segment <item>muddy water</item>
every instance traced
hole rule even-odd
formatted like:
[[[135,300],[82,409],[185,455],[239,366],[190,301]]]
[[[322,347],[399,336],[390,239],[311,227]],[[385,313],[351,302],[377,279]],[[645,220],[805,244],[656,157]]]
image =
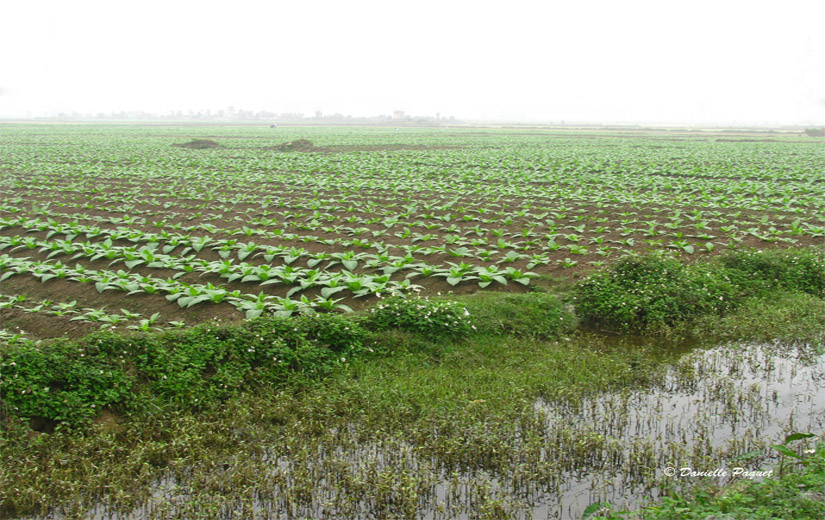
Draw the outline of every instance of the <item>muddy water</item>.
[[[225,497],[207,506],[204,490],[195,483],[167,478],[156,483],[152,499],[139,510],[119,515],[98,508],[85,515],[90,518],[193,518],[210,509],[212,518],[477,518],[482,511],[494,518],[578,519],[589,503],[608,501],[618,507],[634,508],[661,494],[709,480],[722,484],[745,476],[737,473],[754,472],[756,478],[776,478],[769,473],[777,462],[770,447],[792,432],[825,433],[825,358],[802,345],[732,345],[690,352],[646,388],[624,390],[556,402],[536,401],[532,410],[534,427],[503,440],[511,449],[512,464],[506,471],[491,471],[482,463],[457,471],[408,441],[403,434],[380,436],[367,435],[356,426],[334,429],[317,444],[263,447],[263,458],[255,461],[257,489],[241,498],[232,499],[232,471],[241,471],[241,463],[225,472]],[[191,505],[195,494],[204,502],[204,512]]]
[[[804,346],[776,345],[733,345],[689,353],[650,390],[609,393],[592,400],[583,400],[572,405],[560,406],[537,401],[536,412],[544,415],[549,433],[564,425],[575,430],[593,432],[617,441],[624,447],[606,467],[592,472],[579,482],[564,487],[556,500],[534,511],[534,518],[581,518],[581,511],[593,501],[608,501],[615,505],[632,508],[659,494],[660,489],[677,489],[706,479],[722,485],[737,478],[772,478],[756,472],[773,470],[777,462],[769,445],[781,443],[786,435],[795,432],[825,433],[825,357],[817,355]],[[637,478],[639,473],[648,474],[643,483]]]

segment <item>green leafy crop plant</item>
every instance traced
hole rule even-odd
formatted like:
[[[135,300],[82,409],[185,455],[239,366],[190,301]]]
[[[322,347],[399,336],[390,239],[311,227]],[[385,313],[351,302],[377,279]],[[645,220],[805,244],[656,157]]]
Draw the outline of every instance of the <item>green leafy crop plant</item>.
[[[66,287],[65,280],[103,283],[105,297],[119,293],[133,297],[175,295],[179,283],[242,292],[244,302],[253,302],[262,288],[268,296],[308,297],[310,305],[323,289],[346,306],[410,279],[421,282],[433,293],[457,287],[510,289],[534,278],[516,275],[532,271],[543,277],[578,273],[602,262],[608,265],[631,252],[668,250],[683,256],[717,255],[731,248],[822,244],[825,191],[819,179],[824,161],[816,144],[782,137],[773,143],[716,143],[703,134],[666,135],[643,131],[624,134],[599,133],[598,140],[579,132],[468,131],[456,128],[395,133],[384,129],[289,128],[290,136],[343,146],[327,153],[271,153],[271,133],[255,127],[187,129],[200,135],[228,136],[227,147],[199,155],[167,146],[171,137],[180,137],[183,128],[162,129],[98,127],[89,132],[78,127],[51,127],[48,135],[26,125],[0,129],[4,138],[0,187],[0,246],[11,258],[64,263],[63,268],[19,263],[0,271],[8,284],[27,269],[44,281],[41,288]],[[517,284],[503,285],[484,270],[491,265],[512,267]],[[352,273],[345,290],[326,282],[343,271]],[[131,273],[127,279],[103,273],[106,269]],[[460,261],[470,267],[453,271]],[[27,140],[47,146],[25,146]]]

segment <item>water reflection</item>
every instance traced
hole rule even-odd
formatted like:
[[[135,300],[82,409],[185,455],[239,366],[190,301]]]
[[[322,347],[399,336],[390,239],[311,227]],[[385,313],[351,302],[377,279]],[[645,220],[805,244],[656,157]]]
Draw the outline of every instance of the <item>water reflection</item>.
[[[602,394],[599,398],[563,404],[536,403],[537,412],[544,415],[549,433],[561,428],[605,436],[623,446],[620,454],[604,449],[600,455],[605,464],[597,468],[583,481],[564,488],[549,516],[542,511],[541,518],[580,518],[585,507],[597,499],[632,509],[647,498],[656,498],[660,488],[675,489],[708,478],[721,485],[735,478],[735,468],[758,470],[771,469],[774,453],[768,446],[781,442],[787,434],[794,432],[825,433],[825,359],[804,345],[773,344],[769,345],[731,345],[693,352],[685,356],[651,389]],[[690,477],[685,468],[715,476]],[[676,469],[675,478],[664,474],[667,467]],[[636,476],[645,475],[643,484]]]
[[[410,440],[403,432],[367,432],[355,425],[330,429],[323,438],[263,447],[256,459],[239,460],[205,485],[201,476],[168,476],[155,484],[152,497],[144,506],[127,514],[113,513],[100,506],[84,515],[96,519],[189,518],[201,517],[286,519],[299,518],[475,518],[482,512],[494,518],[579,519],[586,506],[596,501],[608,501],[620,507],[635,508],[649,498],[709,479],[721,484],[732,480],[734,467],[749,471],[770,469],[775,462],[770,446],[793,432],[825,433],[825,358],[803,345],[774,344],[770,345],[730,345],[688,353],[663,373],[648,388],[623,390],[550,402],[538,399],[512,437],[485,440],[483,425],[472,439],[477,450],[489,450],[492,458],[505,446],[507,465],[479,464],[456,468]],[[215,498],[203,490],[232,489],[234,476],[251,463],[257,470],[255,488],[233,498],[231,492]],[[429,443],[468,441],[434,433]],[[694,474],[682,476],[682,468],[689,468]]]

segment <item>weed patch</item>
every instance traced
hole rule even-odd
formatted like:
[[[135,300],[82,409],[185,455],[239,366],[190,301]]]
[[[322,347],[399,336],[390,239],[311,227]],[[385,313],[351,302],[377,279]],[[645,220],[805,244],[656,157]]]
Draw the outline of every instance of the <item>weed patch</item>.
[[[825,296],[825,251],[813,248],[802,249],[768,250],[763,251],[749,250],[732,252],[721,257],[720,263],[726,274],[735,285],[740,288],[741,296],[759,295],[777,289],[802,292],[820,297]]]
[[[684,264],[676,259],[660,255],[628,256],[609,268],[593,274],[576,285],[573,292],[577,315],[589,325],[624,332],[658,332],[691,323],[701,317],[723,316],[740,306],[750,298],[763,297],[773,291],[797,292],[822,297],[825,293],[825,253],[816,249],[790,249],[784,250],[732,252],[715,261]]]
[[[29,418],[35,424],[40,424],[42,429],[51,429],[55,423],[77,424],[87,422],[98,415],[104,407],[124,407],[131,403],[134,381],[125,371],[125,357],[113,356],[93,343],[78,345],[68,342],[58,341],[46,346],[27,344],[16,346],[9,352],[0,356],[0,395],[5,409],[20,417]]]
[[[578,283],[573,292],[577,315],[588,324],[623,332],[650,331],[666,329],[681,321],[690,320],[702,314],[717,314],[731,307],[733,293],[733,285],[708,266],[691,265],[687,266],[676,259],[656,255],[627,257],[608,269],[596,273]]]
[[[460,302],[452,300],[431,300],[426,298],[403,296],[392,296],[377,304],[370,309],[363,321],[364,325],[372,330],[379,331],[391,329],[399,329],[403,331],[428,335],[432,337],[463,337],[473,332],[476,328],[465,305]]]
[[[261,384],[276,385],[319,378],[364,349],[368,338],[367,331],[350,319],[332,315],[316,315],[293,319],[273,317],[253,320],[242,325],[224,326],[205,324],[188,330],[126,336],[108,332],[94,333],[77,342],[58,341],[42,346],[31,344],[7,347],[0,357],[0,398],[16,416],[75,426],[87,423],[106,407],[126,412],[153,402],[196,409],[227,397],[235,392]]]
[[[554,294],[535,292],[519,294],[495,293],[483,293],[474,295],[464,300],[478,332],[496,335],[509,334],[537,339],[551,339],[573,332],[577,325],[576,319],[572,312],[565,307],[561,299]]]

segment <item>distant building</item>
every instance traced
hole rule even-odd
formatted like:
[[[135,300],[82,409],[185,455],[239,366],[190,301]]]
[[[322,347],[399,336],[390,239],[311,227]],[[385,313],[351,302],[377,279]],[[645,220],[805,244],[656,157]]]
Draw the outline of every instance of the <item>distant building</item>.
[[[405,118],[405,112],[403,111],[398,110],[393,112],[393,119],[397,120],[401,120]]]

